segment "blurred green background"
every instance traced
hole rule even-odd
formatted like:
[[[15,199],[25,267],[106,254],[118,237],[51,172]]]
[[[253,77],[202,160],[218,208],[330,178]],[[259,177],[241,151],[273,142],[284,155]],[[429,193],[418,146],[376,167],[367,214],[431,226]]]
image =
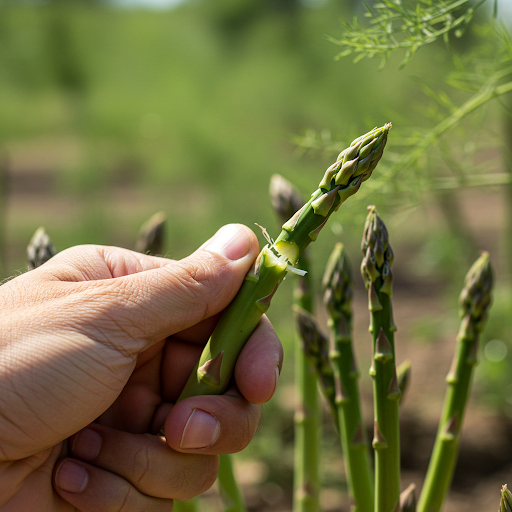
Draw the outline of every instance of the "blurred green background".
[[[0,167],[2,171],[1,260],[5,278],[26,270],[25,246],[36,228],[43,224],[58,250],[77,244],[96,243],[133,247],[139,227],[150,215],[162,209],[168,216],[165,256],[181,259],[200,245],[222,225],[231,222],[263,225],[274,238],[279,230],[268,199],[269,177],[278,172],[294,182],[307,198],[343,145],[375,126],[393,122],[389,145],[391,157],[415,127],[428,127],[439,118],[425,85],[444,91],[453,62],[442,40],[425,47],[404,69],[399,69],[400,57],[393,56],[382,71],[373,60],[333,59],[340,50],[326,38],[341,36],[340,19],[364,14],[363,2],[356,0],[187,0],[172,8],[153,9],[91,0],[1,1],[0,6]],[[357,274],[360,240],[367,204],[376,204],[387,223],[396,255],[396,314],[399,327],[399,360],[410,357],[419,378],[410,391],[417,396],[404,411],[405,417],[436,420],[457,327],[457,295],[464,275],[479,249],[489,249],[501,286],[494,316],[484,342],[482,383],[477,385],[477,403],[493,417],[510,415],[512,382],[506,388],[512,347],[508,326],[512,315],[509,288],[511,276],[506,236],[509,215],[506,185],[436,193],[422,189],[412,201],[385,193],[348,201],[314,247],[314,276],[318,282],[334,241],[344,241],[353,257],[356,283],[356,327],[365,394],[370,393],[366,375],[369,356],[364,290]],[[291,280],[286,281],[269,315],[285,345],[287,360],[278,396],[268,405],[259,436],[240,458],[240,470],[252,510],[289,510],[293,435],[292,317],[289,311]],[[499,137],[504,117],[499,107],[492,106],[469,121],[465,132],[449,132],[444,142],[457,148]],[[345,510],[339,452],[330,422],[326,418],[324,510]],[[500,141],[472,151],[496,170],[505,167]],[[470,31],[454,43],[455,50],[466,56],[475,46],[475,35]],[[295,141],[314,130],[323,150],[304,150]],[[410,457],[412,474],[424,469],[427,455]],[[454,101],[467,99],[466,91],[454,91]],[[426,385],[440,396],[424,398]],[[397,183],[409,179],[406,170],[395,177]],[[479,21],[485,24],[490,12],[482,12]],[[432,163],[433,174],[441,169]]]

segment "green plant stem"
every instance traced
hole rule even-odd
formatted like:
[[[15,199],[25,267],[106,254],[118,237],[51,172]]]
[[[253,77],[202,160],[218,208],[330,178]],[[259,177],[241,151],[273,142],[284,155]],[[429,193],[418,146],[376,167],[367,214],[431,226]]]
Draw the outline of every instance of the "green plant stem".
[[[294,445],[294,489],[293,512],[320,512],[320,506],[320,420],[320,412],[318,392],[318,381],[314,365],[299,340],[295,345],[295,372],[297,403],[294,420],[295,424],[294,432],[295,436]],[[295,286],[294,297],[294,304],[310,313],[313,311],[313,300],[311,290],[311,278],[308,257],[301,256],[301,267],[308,272]]]
[[[197,497],[189,500],[183,501],[179,501],[175,500],[174,505],[173,512],[198,512],[198,502]]]
[[[476,362],[479,335],[485,323],[490,303],[490,296],[492,285],[492,274],[488,254],[484,252],[471,268],[466,277],[466,283],[460,297],[462,323],[457,338],[457,346],[452,366],[446,380],[448,385],[438,430],[426,477],[418,503],[418,512],[438,512],[441,508],[452,481],[459,449],[461,429],[471,382],[472,373]]]
[[[247,512],[247,510],[241,490],[235,477],[234,472],[232,456],[223,453],[220,457],[220,463],[218,477],[218,481],[221,495],[224,505],[224,512]]]
[[[373,358],[370,373],[373,379],[374,397],[374,412],[375,416],[373,445],[375,452],[375,512],[393,512],[399,509],[400,485],[400,456],[399,411],[400,390],[398,389],[395,361],[394,333],[396,329],[393,319],[391,299],[392,291],[392,273],[393,253],[389,244],[387,229],[377,213],[375,207],[371,206],[366,222],[362,246],[364,257],[361,268],[366,287],[369,293],[369,308],[371,312],[371,323],[370,330],[372,334]]]
[[[362,416],[358,385],[359,374],[356,365],[352,341],[352,316],[351,312],[352,282],[347,258],[342,244],[337,244],[330,258],[324,277],[324,301],[329,312],[329,324],[334,334],[334,345],[331,353],[337,390],[336,403],[338,414],[338,424],[349,491],[352,499],[352,511],[357,512],[374,512],[374,492],[367,437]]]
[[[375,472],[376,512],[394,512],[400,493],[400,448],[399,425],[399,400],[400,396],[389,392],[393,379],[396,379],[395,366],[394,335],[394,328],[392,320],[392,311],[390,298],[384,294],[378,294],[382,309],[378,311],[372,311],[372,338],[374,353],[374,368],[373,372],[374,394],[375,432],[373,443],[375,451]],[[392,350],[391,357],[379,358],[376,353],[379,336],[385,335]]]

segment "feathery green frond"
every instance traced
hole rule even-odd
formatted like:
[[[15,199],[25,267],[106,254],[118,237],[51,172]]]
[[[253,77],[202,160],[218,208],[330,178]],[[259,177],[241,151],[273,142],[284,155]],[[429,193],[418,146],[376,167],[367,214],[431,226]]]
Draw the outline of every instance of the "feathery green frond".
[[[332,42],[344,48],[337,58],[344,57],[348,55],[355,54],[354,62],[366,58],[378,57],[382,59],[381,67],[385,64],[391,53],[397,50],[405,50],[405,55],[400,66],[403,66],[409,62],[419,48],[433,42],[442,36],[447,42],[450,32],[459,38],[471,20],[475,11],[487,0],[480,0],[475,6],[468,0],[457,0],[453,1],[439,0],[421,0],[417,1],[403,0],[382,0],[372,7],[366,6],[367,11],[365,15],[369,20],[369,26],[363,27],[356,18],[351,22],[342,20],[343,35],[340,39],[330,38]]]

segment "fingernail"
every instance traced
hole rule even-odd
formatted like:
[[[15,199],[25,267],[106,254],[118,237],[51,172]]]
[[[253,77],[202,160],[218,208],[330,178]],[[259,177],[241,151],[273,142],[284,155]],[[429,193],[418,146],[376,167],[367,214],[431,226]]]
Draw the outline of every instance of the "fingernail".
[[[101,435],[96,431],[90,428],[85,428],[74,436],[71,447],[71,451],[74,456],[82,460],[91,461],[97,457],[99,453],[102,441]]]
[[[180,447],[185,449],[204,448],[208,447],[214,444],[218,438],[220,431],[220,424],[214,416],[199,409],[194,409],[188,420],[182,435]]]
[[[231,260],[236,260],[241,258],[248,253],[252,245],[252,241],[246,228],[240,225],[234,224],[231,224],[221,227],[214,236],[204,244],[202,248],[219,254]]]
[[[69,460],[62,463],[59,467],[56,474],[55,479],[56,486],[62,490],[76,494],[83,492],[87,485],[88,481],[88,473],[84,467]]]

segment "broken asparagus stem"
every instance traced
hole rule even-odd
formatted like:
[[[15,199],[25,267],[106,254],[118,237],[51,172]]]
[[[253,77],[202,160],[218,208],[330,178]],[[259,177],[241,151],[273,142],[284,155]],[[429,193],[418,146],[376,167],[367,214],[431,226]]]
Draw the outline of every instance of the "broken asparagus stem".
[[[284,224],[282,231],[275,243],[266,245],[262,250],[237,295],[224,312],[206,346],[179,399],[197,395],[220,394],[226,390],[234,370],[236,361],[246,342],[255,329],[262,315],[268,310],[272,297],[288,271],[292,269],[307,246],[314,241],[332,213],[336,211],[346,199],[357,192],[363,182],[370,177],[382,155],[391,125],[387,124],[358,138],[345,150],[339,156],[335,163],[328,168],[321,182],[309,201]]]

